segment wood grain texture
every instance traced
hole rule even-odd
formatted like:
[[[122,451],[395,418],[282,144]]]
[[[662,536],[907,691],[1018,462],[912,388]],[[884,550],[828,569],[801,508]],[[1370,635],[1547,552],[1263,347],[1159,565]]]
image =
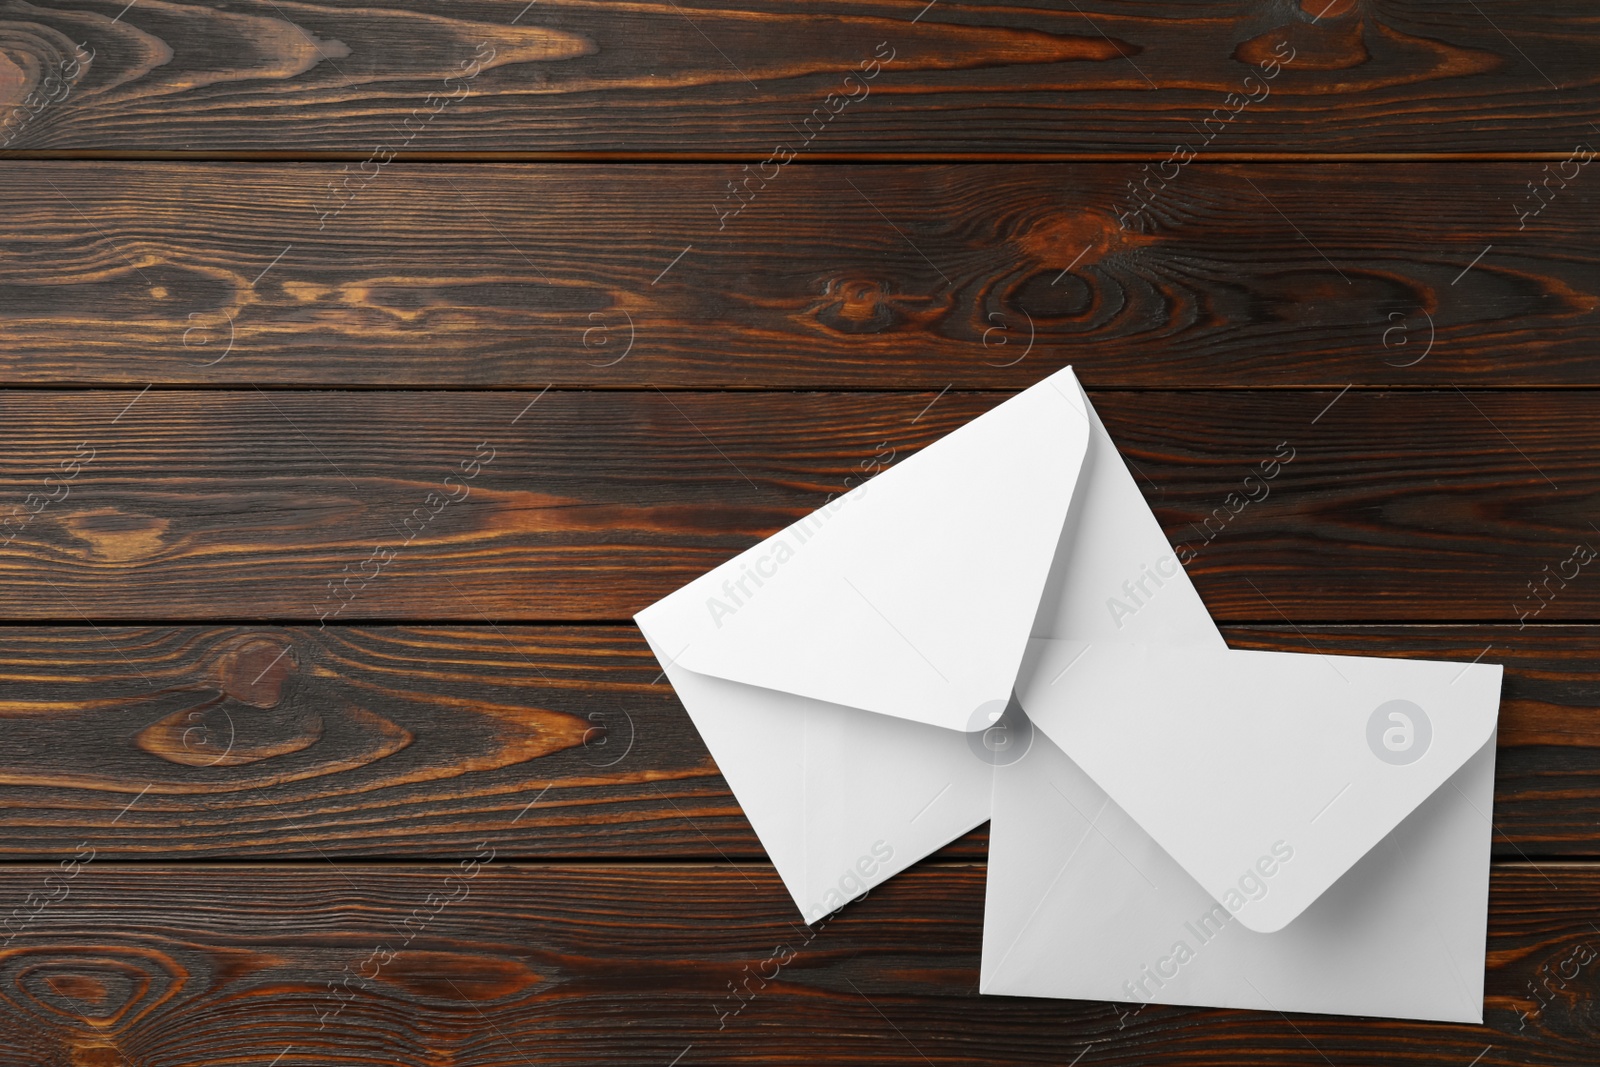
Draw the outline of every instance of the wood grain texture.
[[[0,684],[7,741],[1,751],[0,859],[40,859],[88,842],[106,859],[270,857],[461,857],[487,839],[502,856],[540,859],[653,858],[743,861],[765,855],[640,635],[626,627],[282,627],[254,624],[213,627],[0,628]],[[1502,662],[1507,666],[1499,739],[1494,849],[1505,859],[1600,855],[1600,666],[1593,655],[1600,627],[1482,627],[1294,628],[1282,626],[1226,629],[1234,647]],[[982,830],[948,847],[945,858],[984,858],[987,835]]]
[[[737,152],[761,159],[779,143],[831,154],[1135,152],[1164,157],[1176,142],[1200,143],[1196,129],[1213,112],[1239,112],[1209,146],[1231,152],[1561,151],[1594,134],[1596,27],[1582,3],[1444,5],[1384,0],[1326,0],[1281,4],[1095,2],[1070,6],[880,0],[821,8],[789,1],[613,4],[593,0],[545,0],[530,10],[522,0],[398,0],[378,9],[339,1],[251,0],[219,7],[188,0],[147,0],[124,12],[122,0],[80,0],[47,6],[12,0],[0,12],[0,104],[26,113],[6,130],[13,150],[138,152],[333,151],[363,157],[378,144],[426,152]],[[1245,81],[1279,48],[1291,61],[1268,83]],[[867,81],[843,80],[876,55],[888,61]],[[93,60],[52,82],[79,45]],[[1240,110],[1240,93],[1260,100]]]
[[[1600,177],[1576,163],[1192,166],[1142,192],[1152,207],[1132,213],[1129,182],[1150,180],[1136,165],[786,167],[768,183],[741,166],[433,165],[254,165],[14,163],[0,169],[8,222],[0,240],[0,381],[12,384],[466,386],[1017,389],[1070,362],[1096,388],[1600,385],[1592,323],[1600,300]]]
[[[379,392],[149,391],[0,391],[8,448],[0,463],[0,540],[0,597],[11,620],[164,619],[619,621],[855,485],[865,464],[901,459],[1000,402],[998,394],[945,393]],[[1096,405],[1215,617],[1225,621],[1589,621],[1600,617],[1600,583],[1571,554],[1596,539],[1594,451],[1600,450],[1600,392],[1333,391],[1095,392]],[[1244,480],[1266,463],[1276,478]]]
[[[0,1064],[59,1067],[510,1067],[529,1063],[728,1064],[1592,1065],[1600,1042],[1600,964],[1566,974],[1576,951],[1599,947],[1600,828],[1600,588],[1595,559],[1600,241],[1589,160],[1600,137],[1600,25],[1587,5],[1353,0],[1048,5],[549,0],[0,1],[0,513]],[[954,842],[813,933],[800,926],[739,806],[627,615],[820,504],[887,450],[900,459],[1067,362],[1075,365],[1232,646],[1503,662],[1485,1027],[976,997],[987,828]],[[731,990],[777,946],[797,955],[742,1009]],[[1260,500],[1245,476],[1290,453]]]
[[[1065,1064],[1089,1046],[1094,1063],[1122,1065],[1468,1065],[1591,1065],[1600,992],[1594,964],[1561,972],[1575,952],[1594,959],[1600,871],[1584,865],[1499,866],[1491,882],[1485,1027],[1254,1012],[977,996],[983,867],[923,865],[894,879],[819,928],[801,927],[773,872],[763,865],[683,867],[671,865],[560,868],[371,866],[127,868],[90,862],[67,881],[0,955],[0,1049],[11,1063],[271,1066],[513,1067],[528,1064],[795,1064]],[[57,869],[24,867],[0,872],[0,900],[22,900]],[[729,990],[758,971],[742,1010]]]

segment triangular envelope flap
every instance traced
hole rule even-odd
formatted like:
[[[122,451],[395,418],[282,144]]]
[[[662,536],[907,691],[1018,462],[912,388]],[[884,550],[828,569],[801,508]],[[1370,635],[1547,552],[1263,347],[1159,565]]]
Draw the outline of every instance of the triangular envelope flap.
[[[989,726],[1011,694],[1085,452],[1088,428],[1076,380],[1068,368],[1028,389],[653,605],[636,616],[675,663],[691,671],[965,732]]]
[[[1018,696],[1029,717],[1207,891],[1252,930],[1268,934],[1289,924],[1491,738],[1497,718],[1502,669],[1498,665],[1124,644],[1034,640],[1019,683]]]
[[[672,665],[660,648],[653,646],[673,686],[806,922],[813,922],[989,819],[994,760],[975,736],[707,676]]]
[[[1174,550],[1097,413],[1080,392],[1090,424],[1085,458],[1032,634],[1036,637],[1097,641],[1194,644],[1223,649],[1227,647]]]

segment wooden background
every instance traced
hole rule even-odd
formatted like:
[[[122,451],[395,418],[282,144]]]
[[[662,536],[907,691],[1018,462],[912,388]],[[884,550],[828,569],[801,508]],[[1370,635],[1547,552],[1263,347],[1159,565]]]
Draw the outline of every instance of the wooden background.
[[[1063,1],[1059,2],[617,0],[0,1],[0,844],[0,1065],[509,1067],[515,1064],[1594,1064],[1600,1057],[1600,963],[1600,875],[1600,574],[1553,579],[1578,546],[1600,545],[1600,223],[1588,161],[1600,139],[1600,20],[1578,0]],[[1068,362],[1079,374],[1232,645],[1504,662],[1485,1027],[976,996],[985,835],[981,829],[808,932],[629,617],[647,603],[815,507],[886,444],[902,457]],[[1281,442],[1296,451],[1271,490],[1208,541],[1199,526]],[[742,1009],[729,991],[779,947],[795,958]],[[1152,200],[1128,225],[1132,182]]]

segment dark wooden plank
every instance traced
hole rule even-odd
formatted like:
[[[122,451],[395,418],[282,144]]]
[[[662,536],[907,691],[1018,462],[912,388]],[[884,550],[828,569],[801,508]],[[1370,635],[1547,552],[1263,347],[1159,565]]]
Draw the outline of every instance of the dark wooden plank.
[[[1594,134],[1596,30],[1587,5],[1571,0],[1532,5],[1413,4],[1397,0],[1310,0],[1267,8],[1221,0],[1133,4],[1104,0],[1077,5],[926,4],[921,0],[874,0],[829,10],[788,0],[739,5],[545,0],[530,10],[522,0],[404,0],[378,9],[346,2],[254,0],[217,7],[192,0],[125,6],[123,0],[76,0],[47,6],[15,3],[0,13],[8,57],[0,69],[0,102],[13,117],[4,135],[15,150],[140,152],[331,151],[363,159],[378,145],[423,152],[738,152],[759,161],[781,144],[806,153],[1013,153],[1136,152],[1163,159],[1181,142],[1207,152],[1431,152],[1564,150]],[[1215,113],[1211,139],[1200,124]]]
[[[1000,401],[996,393],[802,394],[269,392],[0,392],[6,452],[0,459],[0,496],[11,508],[0,554],[0,604],[13,620],[189,619],[618,621],[820,505],[876,457],[902,458]],[[1589,621],[1600,617],[1600,587],[1573,559],[1574,546],[1598,538],[1589,504],[1600,487],[1590,458],[1600,446],[1600,392],[1096,392],[1096,403],[1215,616],[1228,621]],[[1244,481],[1265,462],[1276,478]]]
[[[8,223],[0,242],[0,380],[9,383],[605,387],[1018,388],[1071,361],[1098,387],[1600,384],[1591,319],[1600,297],[1600,222],[1591,179],[1577,163],[1203,166],[1188,167],[1146,211],[1132,212],[1127,183],[1143,176],[1134,164],[997,166],[791,167],[735,215],[727,184],[742,177],[739,166],[391,166],[330,199],[339,165],[27,164],[0,167]],[[1550,181],[1544,202],[1528,191],[1550,169],[1579,175]]]
[[[980,866],[923,866],[896,878],[818,928],[801,927],[770,868],[671,865],[539,868],[504,865],[130,868],[93,860],[65,878],[55,866],[0,871],[0,900],[41,900],[0,958],[0,1045],[10,1062],[322,1067],[326,1064],[479,1067],[543,1064],[1029,1064],[1204,1065],[1466,1065],[1592,1065],[1600,869],[1581,865],[1499,866],[1492,877],[1485,1026],[1025,999],[976,995],[985,870]],[[730,990],[752,973],[743,1007]]]
[[[93,836],[102,852],[151,856],[466,855],[486,834],[523,856],[717,856],[718,846],[757,856],[760,849],[686,716],[673,698],[641,637],[622,628],[289,628],[255,624],[223,627],[33,627],[0,629],[0,685],[4,685],[7,742],[0,750],[0,780],[14,801],[0,810],[0,857],[38,856]]]
[[[761,848],[641,638],[629,627],[282,627],[254,624],[216,627],[16,627],[0,629],[0,688],[7,741],[0,749],[0,779],[9,802],[0,810],[0,859],[39,859],[92,839],[101,854],[145,858],[462,856],[490,837],[502,855],[529,858],[760,858]],[[1417,627],[1296,629],[1282,626],[1226,629],[1234,646],[1503,662],[1507,665],[1497,770],[1495,851],[1505,858],[1600,855],[1600,666],[1597,627]],[[980,831],[946,849],[946,857],[983,858],[987,835]]]

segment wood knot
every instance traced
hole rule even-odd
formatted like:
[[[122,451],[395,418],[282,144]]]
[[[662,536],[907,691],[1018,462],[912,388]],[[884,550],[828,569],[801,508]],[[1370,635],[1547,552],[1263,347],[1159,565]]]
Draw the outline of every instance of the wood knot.
[[[114,508],[97,508],[63,513],[59,521],[72,536],[87,544],[92,558],[105,561],[124,562],[151,558],[162,549],[171,520],[152,516],[128,513]]]
[[[823,325],[840,333],[857,334],[875,333],[894,328],[904,320],[905,316],[892,299],[888,286],[875,280],[861,277],[843,277],[828,280],[822,299],[813,309],[813,316]]]
[[[187,972],[175,959],[157,950],[129,946],[57,943],[7,952],[0,963],[0,993],[13,1008],[43,1024],[45,1029],[68,1036],[74,1048],[73,1063],[93,1067],[126,1062],[109,1056],[116,1051],[106,1040],[108,1033],[159,1002],[175,996],[187,979]]]
[[[290,706],[282,708],[288,686],[302,664],[291,640],[280,634],[246,634],[229,638],[212,651],[192,703],[159,719],[141,730],[134,741],[142,750],[171,762],[190,767],[238,766],[306,750],[322,739],[326,728],[321,715],[309,708]]]
[[[1332,71],[1356,68],[1370,61],[1371,55],[1365,40],[1362,20],[1334,21],[1333,14],[1340,10],[1337,6],[1317,22],[1299,22],[1267,32],[1240,44],[1235,50],[1233,59],[1272,72],[1284,69],[1296,71]],[[1327,4],[1328,0],[1309,0],[1311,6]],[[1354,11],[1353,2],[1347,10]]]
[[[218,686],[226,696],[256,708],[274,708],[281,701],[284,685],[300,666],[298,655],[287,638],[276,635],[249,635],[226,643],[216,661],[215,675]]]
[[[1150,243],[1156,238],[1131,229],[1124,229],[1114,216],[1097,211],[1084,211],[1068,214],[1056,214],[1034,220],[1013,237],[1013,243],[1021,253],[1040,267],[1061,271],[1071,266],[1075,272],[1091,266],[1113,252]]]

